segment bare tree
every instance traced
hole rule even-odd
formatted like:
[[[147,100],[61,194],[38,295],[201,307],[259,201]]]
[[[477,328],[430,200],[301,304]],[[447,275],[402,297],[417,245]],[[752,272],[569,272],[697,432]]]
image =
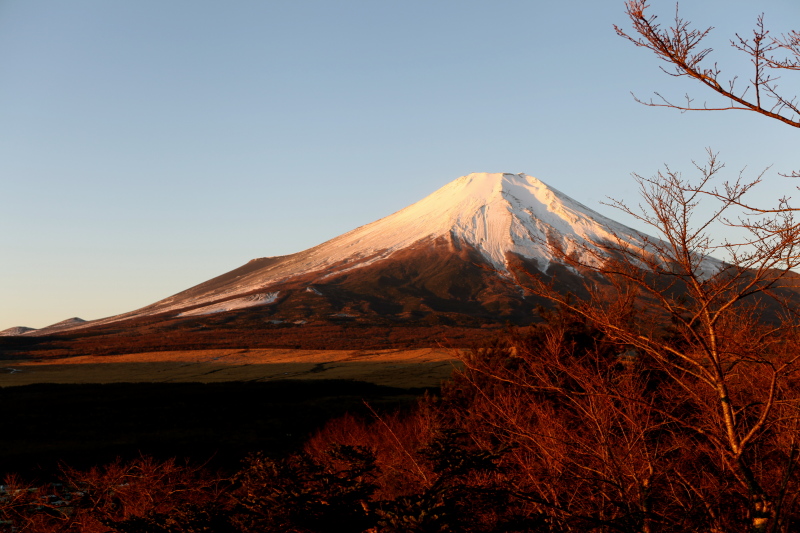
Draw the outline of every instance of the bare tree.
[[[596,376],[573,364],[565,366],[563,344],[556,351],[538,347],[549,363],[534,353],[513,347],[514,356],[525,362],[513,372],[479,357],[465,360],[468,379],[482,395],[486,424],[497,432],[513,434],[528,457],[546,457],[534,479],[555,479],[541,474],[549,468],[587,472],[587,492],[616,503],[617,513],[602,505],[587,516],[618,516],[623,503],[638,512],[640,530],[681,527],[673,512],[689,516],[701,509],[702,519],[691,524],[714,530],[788,531],[795,527],[800,418],[800,391],[793,375],[798,370],[800,321],[796,310],[800,285],[798,243],[799,226],[787,198],[780,198],[774,206],[753,206],[745,197],[763,176],[714,184],[724,166],[710,150],[706,164],[695,164],[700,178],[690,181],[668,168],[650,178],[635,175],[643,202],[636,208],[614,200],[612,205],[637,219],[659,237],[645,237],[641,248],[616,238],[600,248],[569,254],[548,242],[554,255],[585,277],[584,299],[558,292],[542,278],[517,280],[599,330],[643,373],[625,379]],[[704,64],[712,50],[701,45],[712,29],[696,30],[676,13],[674,23],[664,30],[644,0],[630,0],[626,6],[636,37],[616,27],[618,34],[651,51],[668,64],[667,74],[694,79],[729,100],[726,106],[697,106],[687,94],[685,104],[677,104],[657,93],[657,100],[638,101],[646,105],[669,107],[683,111],[748,110],[800,128],[797,98],[778,93],[777,72],[800,70],[800,33],[771,38],[760,16],[751,40],[737,35],[730,45],[750,57],[754,72],[745,88],[737,86],[737,76],[724,81],[720,67]],[[540,489],[539,504],[563,514],[586,517],[586,506],[571,512],[557,496],[549,498]],[[571,405],[575,410],[570,438],[559,440],[551,429],[565,420],[558,412]],[[534,393],[559,394],[558,409],[548,411]],[[712,233],[719,222],[734,230],[735,238],[716,240]],[[654,396],[646,382],[653,371],[660,376],[663,393]],[[570,388],[553,381],[554,373],[569,376],[579,384]],[[687,445],[681,453],[675,452],[679,443]],[[623,445],[634,441],[640,448]]]
[[[471,392],[468,408],[453,408],[448,412],[486,446],[499,441],[511,446],[505,483],[527,502],[528,512],[546,517],[552,531],[690,531],[694,522],[685,518],[697,513],[677,513],[667,483],[668,473],[676,468],[678,457],[682,436],[670,428],[670,422],[650,406],[658,404],[665,413],[674,410],[657,399],[665,392],[637,369],[620,364],[613,346],[569,312],[556,315],[529,337],[510,337],[498,346],[476,350],[464,359],[465,368],[445,392],[446,400],[459,387]]]
[[[682,111],[710,111],[741,110],[755,112],[793,127],[800,127],[800,109],[797,96],[780,92],[778,82],[781,73],[800,70],[800,32],[793,30],[778,37],[771,36],[764,24],[764,15],[759,16],[750,39],[737,34],[729,41],[731,46],[749,58],[753,69],[750,75],[722,77],[722,70],[716,62],[709,66],[709,57],[713,49],[704,46],[703,41],[714,28],[697,29],[679,15],[677,3],[673,24],[664,29],[657,21],[657,16],[648,14],[649,5],[647,0],[628,0],[624,6],[632,24],[633,35],[615,25],[617,33],[637,46],[651,50],[668,67],[660,67],[667,75],[691,78],[725,98],[728,102],[720,105],[698,104],[686,93],[682,104],[655,92],[656,99],[643,100],[634,95],[636,101],[648,106],[673,108]],[[723,186],[719,189],[703,191],[721,198],[737,201],[738,190]],[[793,210],[784,196],[782,204],[774,208],[772,212]],[[750,205],[742,205],[752,212],[764,212],[763,208]],[[800,178],[800,171],[796,170],[781,175]],[[747,80],[743,85],[741,79]]]
[[[800,321],[795,311],[800,283],[796,228],[791,211],[767,213],[759,218],[737,219],[732,212],[758,179],[736,181],[738,195],[732,200],[706,193],[723,167],[711,152],[707,164],[696,166],[700,178],[691,182],[669,168],[651,178],[636,176],[643,204],[634,209],[618,201],[614,205],[648,226],[659,238],[643,236],[644,247],[635,247],[620,238],[575,254],[550,243],[552,254],[584,278],[583,298],[557,291],[544,277],[520,278],[517,283],[556,303],[562,312],[595,333],[586,334],[556,320],[531,340],[513,339],[496,349],[478,350],[464,358],[465,370],[455,383],[467,383],[463,408],[450,409],[458,424],[490,443],[503,442],[512,444],[510,485],[530,503],[531,512],[547,517],[557,530],[640,531],[791,531],[797,527],[798,457],[800,450],[800,387],[796,378],[800,348]],[[739,240],[715,240],[711,232],[721,218],[739,230]],[[726,254],[727,262],[711,258],[711,254]],[[712,210],[702,210],[703,202],[712,204]]]
[[[649,406],[709,450],[705,457],[714,457],[716,469],[735,480],[746,506],[747,519],[754,531],[777,531],[786,524],[781,515],[787,494],[778,480],[785,479],[796,485],[797,443],[793,436],[797,429],[800,394],[790,378],[797,369],[800,327],[795,310],[799,277],[791,271],[799,265],[797,227],[790,211],[769,212],[757,219],[727,219],[727,213],[742,202],[741,198],[757,181],[737,181],[734,198],[703,194],[710,190],[712,180],[724,168],[711,153],[707,165],[696,165],[701,177],[695,183],[668,169],[651,178],[635,175],[643,202],[637,209],[618,201],[613,204],[652,229],[660,238],[645,238],[644,249],[636,249],[621,239],[604,244],[603,252],[584,249],[583,259],[553,247],[554,254],[585,276],[587,299],[576,299],[558,292],[541,279],[533,279],[534,291],[589,321],[625,350],[632,350],[646,364],[668,376],[688,414],[679,416],[657,404]],[[709,232],[712,224],[722,219],[746,235],[738,241],[716,241]],[[702,487],[686,480],[692,491],[706,502],[716,501]],[[702,200],[716,202],[708,216],[695,220]],[[710,257],[725,252],[725,263]],[[636,396],[627,396],[627,401],[638,402]]]
[[[634,96],[636,101],[649,106],[674,108],[683,111],[745,110],[755,112],[793,127],[800,127],[800,115],[797,96],[779,91],[780,74],[800,70],[800,32],[793,30],[778,37],[771,36],[764,23],[764,15],[759,16],[750,39],[737,34],[729,42],[733,48],[748,57],[753,69],[749,77],[736,75],[723,78],[721,69],[716,62],[710,66],[708,60],[712,50],[702,44],[713,28],[697,29],[688,21],[679,16],[677,3],[673,24],[663,29],[655,15],[648,14],[649,5],[647,0],[628,0],[624,6],[632,24],[632,36],[615,25],[617,33],[636,45],[650,50],[669,66],[661,69],[670,76],[691,78],[729,100],[727,105],[696,105],[689,95],[685,95],[685,103],[679,104],[655,92],[657,99],[645,101]],[[797,208],[790,206],[790,198],[783,196],[775,206],[766,207],[745,202],[742,198],[749,188],[760,182],[760,177],[746,186],[739,180],[712,188],[697,188],[696,192],[714,197],[724,204],[730,203],[744,208],[749,215],[765,214],[778,215],[796,212]],[[781,223],[776,227],[762,227],[762,236],[771,231],[786,238],[795,238],[798,228]],[[796,170],[782,175],[795,178],[800,177],[800,171]],[[743,85],[736,86],[740,78],[748,80]]]
[[[732,47],[750,57],[753,69],[751,76],[744,87],[738,86],[739,75],[723,79],[721,68],[715,63],[709,67],[707,60],[713,49],[704,47],[703,42],[713,28],[694,29],[690,22],[680,17],[677,8],[673,24],[667,28],[662,28],[657,22],[657,16],[646,13],[649,7],[647,0],[631,0],[626,3],[626,12],[632,23],[635,36],[631,36],[615,25],[616,32],[636,45],[650,50],[669,65],[663,72],[676,77],[690,77],[729,100],[728,104],[718,106],[696,105],[691,97],[685,95],[685,103],[677,104],[656,92],[657,100],[636,100],[650,106],[675,108],[684,111],[746,110],[756,112],[794,127],[800,127],[800,110],[796,96],[787,96],[778,91],[778,71],[800,71],[800,33],[793,31],[778,38],[770,36],[764,25],[763,13],[758,19],[751,39],[737,35],[730,42]],[[776,55],[783,52],[783,58]]]
[[[725,167],[710,150],[707,162],[695,165],[700,177],[689,181],[669,168],[649,178],[635,175],[643,202],[635,207],[612,201],[612,205],[637,219],[658,237],[643,237],[644,247],[635,247],[620,238],[570,254],[548,242],[555,257],[584,277],[583,298],[559,292],[542,277],[516,280],[602,333],[602,346],[575,351],[556,328],[546,335],[549,339],[531,347],[518,342],[498,351],[476,352],[464,359],[470,398],[461,423],[492,441],[512,441],[520,477],[512,480],[538,513],[557,518],[563,530],[629,530],[790,531],[797,528],[798,457],[800,453],[800,388],[796,379],[800,355],[799,277],[798,223],[787,198],[778,199],[774,206],[751,206],[746,197],[763,176],[714,184]],[[712,50],[702,43],[712,29],[696,30],[676,13],[673,25],[662,29],[645,0],[631,0],[625,4],[635,32],[632,37],[617,27],[617,33],[665,60],[668,75],[692,78],[728,100],[728,105],[696,105],[688,95],[683,105],[662,97],[640,103],[685,111],[748,110],[800,128],[798,98],[778,92],[778,73],[800,70],[800,33],[771,37],[760,16],[750,39],[737,35],[730,45],[750,57],[754,71],[746,86],[737,85],[738,77],[723,78],[721,68],[705,64]],[[714,232],[720,223],[728,227],[730,239],[715,239]],[[608,357],[609,345],[619,357]]]

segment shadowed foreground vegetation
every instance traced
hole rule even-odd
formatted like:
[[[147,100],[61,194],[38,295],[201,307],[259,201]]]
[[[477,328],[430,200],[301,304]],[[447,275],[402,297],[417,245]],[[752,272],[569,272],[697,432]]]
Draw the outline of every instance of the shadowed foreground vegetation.
[[[43,384],[0,388],[0,403],[3,407],[3,435],[0,441],[0,475],[15,473],[29,479],[54,480],[62,462],[77,468],[87,468],[113,462],[117,457],[127,461],[143,454],[161,460],[176,458],[179,462],[206,463],[208,467],[229,472],[237,468],[240,460],[249,452],[260,451],[276,456],[297,450],[308,436],[332,418],[348,413],[368,413],[364,401],[379,411],[402,408],[413,403],[424,389],[400,389],[346,380],[296,381],[262,383],[171,383]]]
[[[415,532],[576,531],[620,532],[749,531],[754,521],[752,495],[738,468],[727,460],[710,428],[718,423],[701,380],[684,375],[679,386],[661,363],[643,353],[623,351],[613,339],[571,312],[548,314],[548,322],[523,335],[515,334],[465,355],[464,366],[437,396],[424,396],[414,408],[390,413],[379,406],[407,401],[382,388],[349,384],[350,401],[325,404],[344,384],[275,383],[273,391],[244,384],[180,385],[166,402],[158,386],[137,390],[136,400],[147,404],[135,409],[152,426],[148,435],[132,433],[131,442],[167,442],[202,455],[204,441],[222,442],[221,435],[249,434],[265,445],[265,453],[253,453],[237,466],[213,461],[203,466],[186,466],[153,449],[154,456],[65,467],[51,477],[59,482],[31,492],[32,478],[7,478],[0,519],[22,531],[141,532]],[[758,435],[745,461],[771,500],[781,504],[772,514],[771,531],[796,531],[800,524],[796,401],[800,386],[795,375],[780,377],[781,415]],[[134,386],[115,385],[116,395],[98,394],[104,386],[51,388],[48,397],[61,389],[66,395],[57,403],[79,410],[92,409],[92,397],[117,402],[113,408],[132,429],[143,423],[132,414]],[[730,394],[735,404],[748,397],[757,402],[765,376],[743,369],[732,375]],[[17,400],[35,402],[44,396],[32,386],[2,390],[28,395]],[[284,421],[256,422],[269,410]],[[196,434],[181,427],[170,437],[174,424],[196,424]],[[360,407],[323,425],[325,417]],[[369,408],[358,397],[371,396]],[[97,435],[86,432],[87,446]],[[40,428],[47,419],[30,422]]]

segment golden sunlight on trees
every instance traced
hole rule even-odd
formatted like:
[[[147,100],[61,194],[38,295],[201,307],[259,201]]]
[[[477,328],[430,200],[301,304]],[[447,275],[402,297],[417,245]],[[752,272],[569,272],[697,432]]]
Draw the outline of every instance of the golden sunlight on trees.
[[[651,178],[634,175],[643,202],[635,208],[618,201],[611,205],[636,218],[659,238],[646,239],[645,253],[630,248],[622,239],[611,239],[600,253],[586,248],[576,255],[550,245],[552,253],[585,278],[583,297],[561,294],[541,278],[518,280],[559,307],[534,336],[514,338],[465,358],[465,372],[454,383],[464,411],[449,410],[455,424],[466,427],[485,445],[501,442],[513,446],[509,457],[519,475],[510,479],[520,498],[527,498],[557,530],[690,531],[791,531],[797,529],[798,456],[800,452],[800,391],[797,380],[800,345],[798,224],[787,198],[778,198],[773,206],[751,206],[745,195],[762,180],[760,175],[715,184],[725,167],[710,150],[706,164],[695,164],[697,177],[689,180],[668,167]],[[688,95],[683,105],[663,97],[640,103],[689,111],[748,110],[800,128],[797,98],[779,93],[776,72],[800,70],[800,33],[771,38],[760,16],[750,39],[737,35],[731,46],[750,57],[754,70],[747,87],[736,86],[737,76],[723,81],[720,67],[703,65],[711,50],[700,45],[711,29],[697,30],[677,14],[671,27],[661,28],[644,0],[626,2],[634,36],[616,27],[617,33],[669,64],[666,74],[694,79],[731,101],[723,106],[696,105]],[[726,240],[713,235],[720,223],[734,236]]]
[[[611,204],[639,220],[659,237],[647,240],[644,255],[615,238],[588,262],[553,246],[552,252],[586,279],[584,298],[561,294],[541,279],[522,280],[593,332],[592,340],[576,351],[574,328],[554,327],[535,343],[516,342],[495,362],[479,354],[467,360],[465,378],[477,392],[478,416],[485,428],[514,441],[534,484],[546,482],[535,490],[544,509],[564,520],[596,521],[627,530],[791,531],[795,513],[800,425],[800,394],[796,378],[800,348],[800,287],[797,222],[785,197],[768,207],[750,205],[745,198],[762,176],[714,184],[724,167],[710,150],[706,164],[695,164],[698,178],[688,180],[668,167],[649,179],[635,174],[642,202],[636,209],[618,201]],[[674,24],[663,30],[649,14],[647,1],[634,0],[625,4],[635,32],[633,37],[618,28],[616,32],[669,64],[668,75],[690,77],[730,100],[729,106],[696,106],[688,95],[682,106],[660,96],[643,104],[683,110],[749,110],[799,128],[797,97],[779,94],[774,72],[800,69],[798,32],[772,39],[759,17],[751,40],[737,35],[731,46],[750,56],[754,71],[748,87],[736,87],[737,77],[722,81],[720,67],[702,65],[712,49],[699,47],[711,29],[696,30],[676,13]],[[716,238],[712,232],[718,222],[735,231],[730,240]],[[557,488],[565,482],[585,496],[573,501]],[[586,247],[584,258],[594,253]]]
[[[607,417],[621,410],[636,411],[621,418],[636,425],[641,442],[636,454],[688,447],[700,455],[695,466],[671,467],[688,494],[704,503],[710,520],[722,532],[731,528],[725,525],[737,512],[718,505],[737,493],[745,516],[755,531],[769,531],[782,522],[781,511],[792,494],[786,487],[794,482],[797,463],[800,397],[795,379],[800,348],[800,323],[796,312],[800,277],[792,271],[798,264],[796,228],[789,211],[765,215],[756,220],[727,221],[746,235],[740,242],[715,241],[708,227],[735,205],[730,201],[702,193],[722,167],[711,154],[708,165],[698,168],[699,178],[693,182],[668,169],[652,178],[636,176],[644,204],[635,210],[618,201],[615,205],[655,231],[661,239],[649,239],[646,255],[630,249],[622,241],[606,243],[605,250],[615,259],[580,263],[560,249],[553,252],[586,276],[586,299],[575,299],[554,291],[541,280],[533,280],[534,289],[601,332],[603,341],[615,344],[620,362],[637,372],[627,393],[616,380],[599,390],[581,383],[573,401],[583,400],[588,388],[595,403],[605,396],[606,408],[585,408],[587,415]],[[648,476],[640,475],[639,489],[655,499],[656,486]],[[702,200],[716,202],[709,216],[696,219]],[[649,385],[658,376],[659,397],[642,393]],[[724,263],[709,257],[722,252],[728,257]],[[641,461],[647,473],[651,467],[650,459]],[[646,436],[654,432],[659,436],[653,443]],[[588,418],[593,426],[602,426],[592,418]],[[627,459],[619,464],[635,465]]]

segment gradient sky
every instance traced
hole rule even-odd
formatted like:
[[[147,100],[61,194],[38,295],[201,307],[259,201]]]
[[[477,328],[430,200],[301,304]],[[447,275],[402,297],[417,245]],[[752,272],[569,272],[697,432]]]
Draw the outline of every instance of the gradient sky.
[[[93,320],[141,307],[239,266],[252,258],[297,252],[403,208],[469,172],[527,172],[613,219],[642,228],[600,202],[607,196],[637,202],[631,171],[650,176],[665,164],[687,172],[709,146],[727,163],[731,179],[746,165],[748,176],[774,165],[757,199],[765,201],[797,191],[774,173],[799,168],[796,130],[747,112],[682,113],[636,105],[629,92],[648,97],[655,90],[678,98],[688,91],[699,100],[717,101],[689,81],[666,77],[653,56],[616,36],[612,24],[628,27],[622,0],[529,1],[333,1],[69,0],[0,0],[0,330],[17,325],[40,327],[74,316]],[[708,42],[724,71],[749,75],[747,64],[730,53],[727,39],[737,32],[748,34],[761,11],[775,34],[799,28],[800,2],[785,0],[694,0],[683,2],[682,13],[699,25],[716,26]],[[675,10],[673,1],[650,1],[666,23]],[[789,77],[783,85],[788,92],[799,85]]]

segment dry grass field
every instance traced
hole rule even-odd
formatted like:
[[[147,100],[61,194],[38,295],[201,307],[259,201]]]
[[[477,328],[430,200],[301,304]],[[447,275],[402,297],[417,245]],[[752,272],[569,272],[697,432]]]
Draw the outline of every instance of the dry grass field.
[[[459,363],[455,349],[314,350],[265,348],[250,349],[220,349],[157,351],[111,355],[10,358],[0,361],[0,404],[6,408],[3,423],[15,429],[0,442],[0,477],[9,471],[48,478],[64,463],[83,468],[111,462],[117,457],[128,460],[143,454],[162,459],[175,457],[234,471],[247,453],[258,451],[277,456],[298,449],[307,437],[328,421],[346,413],[371,417],[369,410],[387,411],[410,407],[425,390],[437,389]]]
[[[87,355],[44,360],[5,360],[0,369],[0,387],[16,386],[43,383],[78,384],[103,383],[168,383],[191,382],[201,383],[224,382],[263,382],[292,379],[312,380],[329,379],[362,381],[384,386],[403,388],[439,387],[441,381],[448,378],[459,363],[453,350],[429,348],[415,349],[355,350],[234,349],[167,351],[101,356]]]

